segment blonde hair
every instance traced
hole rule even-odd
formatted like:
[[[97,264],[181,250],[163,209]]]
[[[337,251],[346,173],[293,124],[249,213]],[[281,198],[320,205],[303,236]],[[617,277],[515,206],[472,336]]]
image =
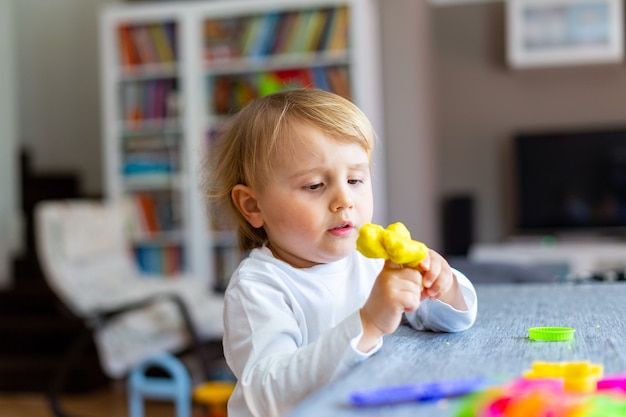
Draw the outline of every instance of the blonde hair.
[[[228,122],[211,151],[207,169],[206,188],[209,204],[219,218],[228,213],[236,221],[240,250],[246,251],[263,245],[268,240],[263,228],[254,228],[244,218],[232,201],[231,193],[235,185],[241,184],[260,191],[270,177],[279,147],[284,151],[285,147],[294,146],[289,142],[290,134],[303,124],[311,125],[327,136],[342,143],[357,143],[371,156],[375,139],[375,133],[368,119],[358,107],[348,100],[335,94],[316,89],[304,88],[283,91],[253,100],[242,109]]]

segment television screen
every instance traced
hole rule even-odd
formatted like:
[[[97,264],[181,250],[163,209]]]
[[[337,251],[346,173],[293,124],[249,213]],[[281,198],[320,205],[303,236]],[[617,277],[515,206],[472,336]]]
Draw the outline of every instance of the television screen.
[[[513,153],[515,166],[516,222],[517,232],[539,232],[548,233],[602,229],[609,232],[626,225],[626,128],[621,130],[554,132],[520,134],[514,137]]]

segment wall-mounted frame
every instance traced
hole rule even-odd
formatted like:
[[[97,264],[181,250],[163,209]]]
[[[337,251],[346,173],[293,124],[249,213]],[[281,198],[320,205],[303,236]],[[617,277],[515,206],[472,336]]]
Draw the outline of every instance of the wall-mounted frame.
[[[509,65],[515,68],[617,62],[623,60],[623,0],[506,0],[507,61]]]

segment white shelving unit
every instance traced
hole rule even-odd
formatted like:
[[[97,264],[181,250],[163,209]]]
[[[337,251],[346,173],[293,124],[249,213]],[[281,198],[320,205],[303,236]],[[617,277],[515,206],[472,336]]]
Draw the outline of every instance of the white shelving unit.
[[[103,149],[105,157],[106,196],[111,200],[131,197],[142,216],[133,239],[136,247],[153,247],[155,254],[139,254],[138,259],[149,272],[166,274],[183,271],[216,284],[224,283],[237,257],[231,252],[237,242],[232,233],[222,230],[211,230],[199,185],[201,162],[220,124],[252,97],[290,86],[316,86],[347,95],[367,114],[379,135],[383,133],[381,103],[379,45],[377,7],[375,0],[244,0],[235,2],[225,1],[120,5],[110,5],[101,12],[101,85],[103,104]],[[381,139],[374,161],[376,172],[374,187],[377,198],[385,199],[384,152]],[[169,263],[156,255],[164,247],[180,248],[166,268],[161,270],[153,264]],[[159,218],[156,226],[145,217],[154,200],[168,219],[164,222]],[[167,196],[174,196],[171,210],[166,209]],[[383,220],[387,214],[379,210],[375,216]],[[297,33],[302,30],[307,34],[300,38]],[[266,42],[250,43],[265,37]],[[288,47],[277,39],[287,39]],[[266,27],[254,33],[254,27]]]

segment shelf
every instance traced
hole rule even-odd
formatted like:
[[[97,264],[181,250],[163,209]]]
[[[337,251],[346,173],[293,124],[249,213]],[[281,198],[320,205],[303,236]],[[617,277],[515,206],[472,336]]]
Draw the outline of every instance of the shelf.
[[[103,7],[101,18],[103,121],[106,196],[111,199],[127,199],[135,203],[135,228],[131,242],[135,247],[138,262],[145,273],[167,275],[183,271],[223,287],[241,258],[235,231],[212,226],[216,221],[208,217],[199,177],[202,163],[218,137],[219,130],[234,112],[254,98],[287,88],[314,86],[335,92],[353,100],[369,117],[378,133],[382,133],[378,68],[377,6],[375,0],[244,0],[236,2],[219,0],[211,2],[194,2],[150,4],[110,4]],[[154,217],[156,210],[172,217],[172,221]],[[375,161],[382,173],[383,161]],[[136,209],[140,199],[144,205],[141,210]],[[353,86],[367,86],[357,90]]]
[[[173,174],[145,174],[141,175],[137,174],[132,176],[126,176],[122,179],[125,190],[130,191],[153,190],[172,189],[180,189],[186,181],[183,180],[181,175]]]
[[[278,56],[255,58],[236,58],[218,61],[205,61],[205,74],[219,75],[222,74],[238,74],[299,68],[308,67],[320,67],[342,65],[347,65],[349,61],[348,53],[345,51],[326,51],[317,53],[293,54],[283,54]]]

